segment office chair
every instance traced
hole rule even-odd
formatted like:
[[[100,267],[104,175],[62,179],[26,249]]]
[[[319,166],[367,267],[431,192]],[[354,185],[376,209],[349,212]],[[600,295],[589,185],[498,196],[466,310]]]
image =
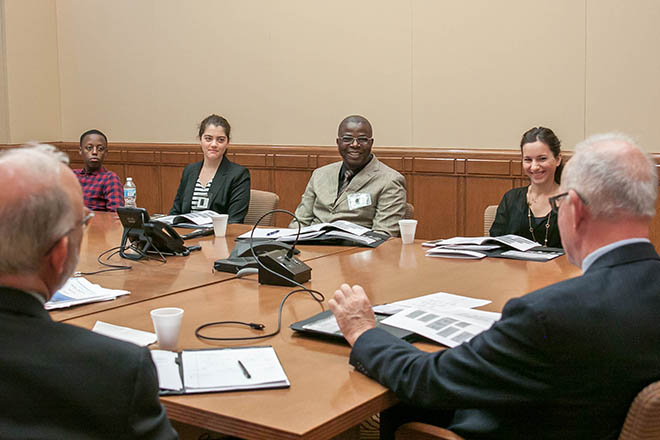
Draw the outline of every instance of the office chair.
[[[491,205],[487,206],[484,212],[484,236],[489,236],[489,231],[495,219],[497,209],[499,205]]]
[[[244,224],[254,225],[260,217],[269,211],[277,208],[279,200],[279,196],[277,194],[270,192],[252,189],[250,192],[250,201],[248,211],[244,220]],[[271,214],[263,219],[259,226],[274,226],[275,222],[274,214]]]
[[[660,440],[660,380],[647,386],[636,396],[629,409],[618,440]],[[418,422],[412,422],[403,425],[396,430],[396,440],[461,440],[461,437],[446,429]]]
[[[618,440],[656,440],[660,439],[660,380],[647,386],[641,391],[637,395],[630,407]]]

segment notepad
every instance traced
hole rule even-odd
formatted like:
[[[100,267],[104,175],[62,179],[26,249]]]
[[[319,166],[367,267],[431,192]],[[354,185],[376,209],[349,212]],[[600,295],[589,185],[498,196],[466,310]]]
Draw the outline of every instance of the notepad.
[[[201,393],[289,387],[290,383],[278,358],[272,346],[262,346],[258,347],[250,347],[192,350],[185,350],[179,353],[154,349],[151,353],[158,372],[160,395]]]

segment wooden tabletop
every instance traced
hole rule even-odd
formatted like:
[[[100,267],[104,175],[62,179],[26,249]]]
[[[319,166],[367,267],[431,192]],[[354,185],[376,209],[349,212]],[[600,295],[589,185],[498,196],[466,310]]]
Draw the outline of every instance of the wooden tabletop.
[[[273,345],[292,384],[289,389],[267,390],[166,397],[162,399],[171,418],[208,429],[250,439],[275,438],[326,439],[337,435],[396,402],[393,393],[353,369],[348,363],[350,349],[347,344],[299,335],[289,329],[291,323],[304,319],[327,308],[327,300],[341,283],[362,284],[375,305],[440,291],[493,300],[484,310],[500,311],[507,299],[579,274],[579,270],[569,264],[564,257],[545,263],[489,258],[477,261],[426,258],[419,242],[412,245],[402,245],[400,239],[393,239],[374,249],[354,248],[341,253],[330,254],[307,262],[312,268],[312,280],[306,285],[321,292],[327,297],[323,305],[316,303],[306,294],[294,294],[284,306],[282,332],[278,335],[252,345]],[[240,344],[202,342],[193,335],[196,327],[209,321],[234,320],[265,323],[269,332],[277,325],[277,307],[289,288],[259,285],[254,276],[201,287],[128,306],[80,317],[69,322],[89,329],[98,320],[153,332],[149,311],[156,307],[176,306],[185,309],[178,350]],[[206,332],[212,335],[226,337],[257,334],[254,330],[226,326]],[[436,350],[441,348],[433,344],[423,344],[424,349]]]
[[[103,256],[103,261],[113,264],[131,266],[130,270],[113,271],[85,276],[88,280],[105,288],[129,290],[131,293],[111,301],[88,304],[71,308],[51,311],[51,317],[58,322],[96,312],[140,302],[157,297],[187,290],[193,288],[217,283],[234,278],[235,274],[213,271],[213,264],[216,259],[227,258],[233,248],[236,237],[251,229],[252,225],[232,224],[228,225],[226,237],[208,236],[185,241],[187,246],[201,244],[201,250],[192,252],[187,256],[168,256],[166,263],[153,260],[144,260],[136,261],[124,259],[117,254],[107,260]],[[105,269],[97,260],[98,256],[104,252],[120,245],[123,228],[116,214],[108,212],[98,212],[93,219],[82,241],[80,260],[76,270],[84,273]],[[345,252],[351,248],[335,246],[297,246],[301,251],[299,258],[305,261],[340,252]],[[178,229],[182,235],[192,230]]]

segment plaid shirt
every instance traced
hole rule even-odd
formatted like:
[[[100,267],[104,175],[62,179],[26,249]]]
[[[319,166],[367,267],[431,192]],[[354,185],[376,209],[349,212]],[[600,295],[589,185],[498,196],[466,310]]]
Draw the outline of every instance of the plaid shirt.
[[[106,170],[103,166],[98,170],[89,174],[83,169],[77,169],[73,170],[77,177],[82,187],[84,196],[84,203],[90,209],[96,211],[116,211],[117,207],[124,206],[123,189],[122,183],[116,173]]]

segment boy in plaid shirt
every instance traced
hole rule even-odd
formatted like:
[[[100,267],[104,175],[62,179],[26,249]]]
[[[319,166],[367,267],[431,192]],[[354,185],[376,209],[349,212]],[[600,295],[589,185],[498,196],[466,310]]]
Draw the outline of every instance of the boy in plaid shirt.
[[[90,209],[96,211],[113,211],[124,205],[123,190],[122,184],[116,173],[106,170],[102,165],[108,149],[107,144],[107,138],[100,130],[92,129],[82,134],[80,138],[80,151],[84,164],[84,168],[73,170],[82,186],[85,205]]]

